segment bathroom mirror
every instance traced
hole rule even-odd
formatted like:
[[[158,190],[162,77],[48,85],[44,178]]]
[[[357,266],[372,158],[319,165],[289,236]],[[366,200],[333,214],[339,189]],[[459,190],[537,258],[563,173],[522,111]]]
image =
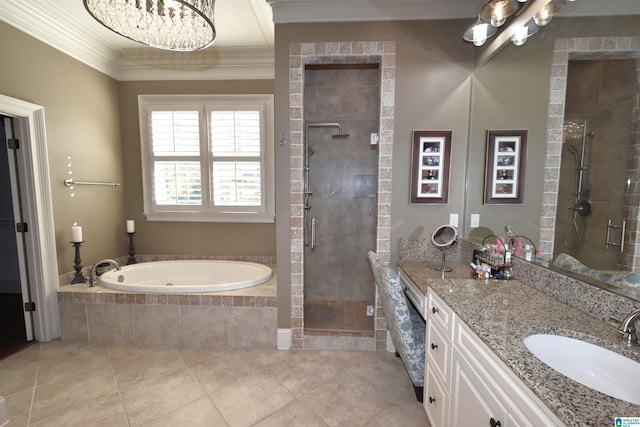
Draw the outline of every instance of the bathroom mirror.
[[[619,97],[625,92],[638,95],[638,81],[633,89],[615,89],[613,95],[602,95],[577,84],[583,90],[574,96],[581,99],[575,108],[565,111],[564,83],[569,88],[575,84],[559,79],[558,63],[564,63],[564,71],[569,70],[570,61],[580,61],[572,77],[599,74],[599,83],[603,90],[611,91],[619,76],[617,71],[608,78],[611,61],[630,61],[638,67],[640,52],[632,50],[629,36],[640,36],[640,15],[619,17],[557,19],[555,25],[520,47],[506,46],[475,73],[470,144],[467,177],[468,186],[465,221],[474,213],[480,215],[480,225],[499,231],[508,223],[520,233],[531,237],[542,252],[541,260],[550,260],[561,253],[567,253],[597,273],[597,278],[586,275],[584,271],[562,272],[635,299],[640,299],[638,289],[618,284],[614,270],[619,267],[630,270],[637,260],[632,248],[636,242],[628,240],[622,242],[622,221],[626,221],[625,236],[637,235],[637,231],[629,228],[637,222],[638,198],[633,192],[639,177],[628,170],[628,162],[637,165],[637,157],[628,153],[631,136],[628,131],[632,119],[638,120],[638,111],[633,112],[623,127],[613,113],[620,105],[603,108],[604,116],[599,118],[595,111],[588,109],[607,96]],[[526,199],[522,207],[485,206],[477,194],[483,190],[476,184],[484,172],[473,159],[485,156],[479,142],[481,134],[488,129],[516,127],[529,130],[529,154],[527,164]],[[584,247],[597,246],[601,254],[563,247],[568,229],[579,230]],[[615,55],[600,41],[602,48],[597,50],[587,44],[602,36],[619,36],[608,40],[618,45]],[[613,149],[606,145],[617,131],[626,132],[626,147]],[[559,37],[579,47],[572,51],[553,43]],[[603,253],[608,229],[610,243],[606,258]],[[599,190],[605,200],[595,200],[596,186],[603,186]],[[528,101],[519,105],[511,101],[515,96]],[[464,235],[470,235],[472,230],[467,221]],[[622,195],[621,201],[609,200],[615,194]],[[629,48],[622,50],[618,47],[626,40]],[[606,204],[618,207],[618,212],[611,211]],[[615,178],[613,172],[620,172],[625,178]],[[578,189],[579,175],[582,170],[582,186]],[[566,124],[577,128],[564,130]],[[612,220],[608,228],[608,216]]]

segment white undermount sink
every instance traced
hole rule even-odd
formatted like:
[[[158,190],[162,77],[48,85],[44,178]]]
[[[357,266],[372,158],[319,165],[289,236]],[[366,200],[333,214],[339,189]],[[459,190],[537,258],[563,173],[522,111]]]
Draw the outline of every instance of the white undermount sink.
[[[613,397],[636,404],[640,404],[640,363],[612,351],[596,345],[568,337],[549,334],[536,334],[525,338],[524,342],[529,351],[548,366],[579,383]]]

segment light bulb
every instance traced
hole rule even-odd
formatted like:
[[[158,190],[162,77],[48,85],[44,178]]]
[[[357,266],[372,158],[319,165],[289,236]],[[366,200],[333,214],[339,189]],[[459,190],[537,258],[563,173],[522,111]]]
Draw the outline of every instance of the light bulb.
[[[479,24],[474,27],[473,30],[473,42],[475,46],[480,46],[484,44],[487,38],[487,31],[488,33],[487,25],[489,24],[484,23],[483,24]]]
[[[534,18],[533,18],[536,25],[541,26],[545,26],[551,21],[552,17],[551,9],[550,5],[547,5],[537,13],[535,14]]]
[[[528,36],[528,31],[527,27],[523,25],[517,28],[516,28],[511,37],[511,41],[517,46],[521,46],[525,43]]]

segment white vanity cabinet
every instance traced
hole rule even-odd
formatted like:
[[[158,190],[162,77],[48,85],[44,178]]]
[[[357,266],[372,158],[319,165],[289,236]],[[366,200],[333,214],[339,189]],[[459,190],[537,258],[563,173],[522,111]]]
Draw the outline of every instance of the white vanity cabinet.
[[[560,426],[564,425],[534,394],[453,312],[430,288],[426,297],[427,326],[425,370],[424,406],[432,427],[465,427]]]
[[[451,404],[451,425],[462,427],[469,426],[494,426],[509,427],[516,426],[547,427],[564,425],[514,373],[472,332],[468,326],[458,319],[455,324],[452,368],[453,378],[451,394],[453,396]]]
[[[453,319],[453,312],[434,292],[428,291],[425,299],[427,327],[426,331],[425,350],[426,354],[425,361],[425,381],[423,403],[431,425],[436,426],[449,426],[450,399],[451,367]]]

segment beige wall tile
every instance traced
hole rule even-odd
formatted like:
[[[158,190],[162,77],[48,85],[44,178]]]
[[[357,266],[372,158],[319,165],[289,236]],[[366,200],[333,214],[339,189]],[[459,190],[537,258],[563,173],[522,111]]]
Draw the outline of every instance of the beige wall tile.
[[[228,344],[228,317],[227,307],[180,306],[181,320],[180,328],[183,346],[191,346],[226,347]]]
[[[164,305],[133,305],[133,312],[134,338],[136,343],[140,344],[159,345],[181,345],[180,328],[180,310],[178,306]]]
[[[60,320],[61,328],[61,337],[63,341],[88,341],[87,318],[85,308],[85,304],[81,303],[59,303]]]
[[[90,342],[95,343],[130,343],[134,341],[132,311],[131,305],[127,304],[87,304],[87,311],[89,338]]]
[[[277,309],[272,308],[229,307],[229,334],[228,343],[230,347],[261,347],[274,348],[276,342],[277,320]]]

